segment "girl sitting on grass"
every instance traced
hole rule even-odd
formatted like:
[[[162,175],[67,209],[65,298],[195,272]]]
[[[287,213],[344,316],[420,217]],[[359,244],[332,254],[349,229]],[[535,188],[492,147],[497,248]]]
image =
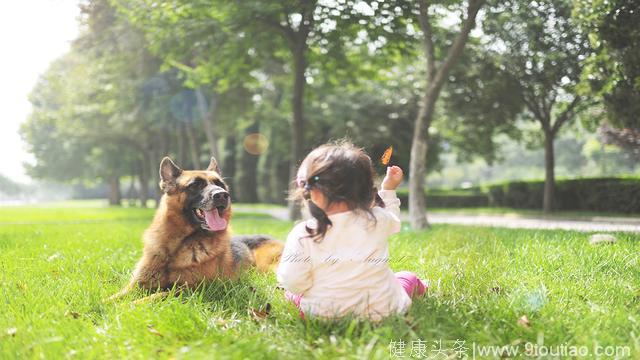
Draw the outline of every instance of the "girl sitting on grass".
[[[325,144],[312,151],[303,161],[297,175],[298,195],[305,199],[312,219],[298,223],[289,234],[286,243],[277,272],[277,279],[286,291],[285,296],[300,309],[301,316],[308,315],[326,318],[338,318],[350,315],[373,320],[379,320],[389,315],[406,312],[411,304],[411,297],[424,295],[427,285],[413,273],[405,271],[394,274],[389,266],[388,237],[400,230],[400,201],[394,191],[403,179],[402,169],[396,166],[389,166],[382,184],[382,190],[377,193],[373,182],[375,172],[371,159],[362,150],[347,142],[333,144]]]

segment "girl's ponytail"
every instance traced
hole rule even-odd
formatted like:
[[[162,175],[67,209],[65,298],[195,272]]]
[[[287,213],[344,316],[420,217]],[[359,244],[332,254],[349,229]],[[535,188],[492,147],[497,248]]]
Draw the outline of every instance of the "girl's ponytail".
[[[308,225],[305,225],[305,229],[311,238],[316,242],[321,241],[328,229],[332,224],[326,213],[312,201],[307,201],[309,210],[311,216],[316,219],[317,224],[317,228],[315,229],[310,228]]]
[[[373,190],[375,194],[375,198],[374,203],[375,201],[375,206],[382,207],[380,208],[385,208],[385,204],[383,200],[378,193],[377,187],[376,189],[374,186]]]

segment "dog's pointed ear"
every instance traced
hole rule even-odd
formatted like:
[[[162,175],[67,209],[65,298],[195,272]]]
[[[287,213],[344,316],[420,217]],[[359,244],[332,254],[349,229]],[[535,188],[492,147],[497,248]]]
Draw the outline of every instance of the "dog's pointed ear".
[[[183,170],[178,167],[169,157],[164,157],[161,162],[159,171],[160,177],[160,188],[166,193],[168,193],[176,187],[176,179],[181,175]]]
[[[209,171],[214,171],[220,174],[220,171],[217,160],[216,161],[215,157],[211,157],[211,161],[206,170]]]

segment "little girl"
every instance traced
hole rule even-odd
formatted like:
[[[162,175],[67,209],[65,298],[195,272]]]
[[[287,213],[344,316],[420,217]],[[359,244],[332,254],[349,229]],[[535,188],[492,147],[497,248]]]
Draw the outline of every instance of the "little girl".
[[[314,149],[302,162],[297,175],[298,192],[306,201],[312,219],[297,224],[289,234],[286,243],[277,272],[277,279],[286,290],[286,297],[300,309],[301,316],[308,315],[326,318],[339,318],[350,314],[360,318],[379,320],[391,314],[404,313],[410,306],[412,296],[422,296],[427,286],[411,272],[393,273],[388,264],[389,256],[387,238],[401,229],[399,202],[395,192],[403,177],[403,171],[397,166],[389,166],[377,198],[373,182],[375,171],[371,160],[362,150],[347,142],[336,144],[327,144]]]

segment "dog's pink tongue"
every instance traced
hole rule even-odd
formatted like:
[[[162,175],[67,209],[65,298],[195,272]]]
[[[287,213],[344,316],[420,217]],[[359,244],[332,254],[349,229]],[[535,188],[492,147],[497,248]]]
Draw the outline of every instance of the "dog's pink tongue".
[[[216,231],[225,230],[227,226],[227,221],[219,215],[218,209],[214,208],[209,211],[205,211],[205,219],[208,226],[212,231]]]

